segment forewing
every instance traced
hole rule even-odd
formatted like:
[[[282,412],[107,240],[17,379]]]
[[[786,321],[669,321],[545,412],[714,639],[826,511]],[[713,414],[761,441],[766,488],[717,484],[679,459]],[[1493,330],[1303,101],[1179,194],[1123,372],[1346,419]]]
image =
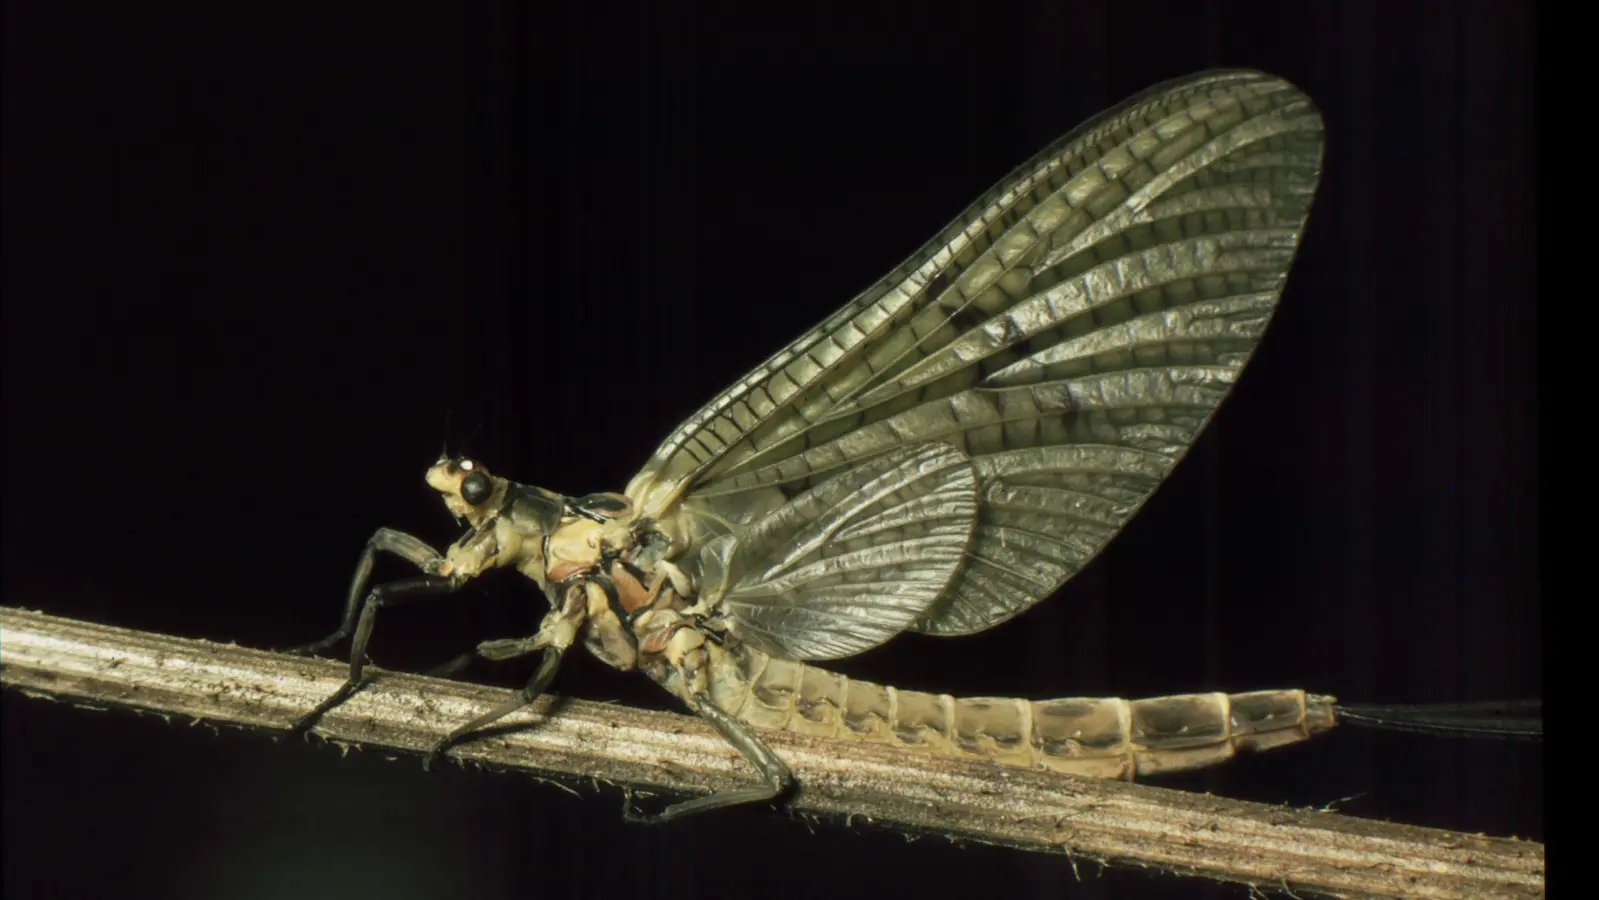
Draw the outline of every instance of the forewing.
[[[1092,558],[1139,508],[1188,449],[1247,361],[1273,312],[1301,235],[1319,173],[1323,126],[1310,100],[1286,82],[1257,72],[1208,73],[1162,85],[1089,122],[1007,177],[905,264],[714,400],[669,437],[628,490],[650,516],[678,516],[691,541],[739,531],[807,490],[882,454],[929,441],[949,442],[970,456],[979,482],[978,523],[958,572],[912,627],[939,635],[977,631],[1003,621],[1051,593]]]
[[[701,594],[726,616],[736,637],[791,659],[830,659],[861,652],[901,632],[928,609],[960,568],[978,516],[977,479],[971,462],[962,452],[945,443],[927,443],[891,450],[820,483],[739,531],[707,544],[698,559]]]

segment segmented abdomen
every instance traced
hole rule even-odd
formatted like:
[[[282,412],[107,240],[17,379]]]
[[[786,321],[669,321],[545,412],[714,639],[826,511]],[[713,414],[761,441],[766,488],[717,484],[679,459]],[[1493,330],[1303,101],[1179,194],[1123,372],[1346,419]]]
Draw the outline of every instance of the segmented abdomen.
[[[1012,765],[1100,777],[1126,778],[1211,765],[1229,759],[1240,749],[1264,749],[1302,740],[1334,725],[1333,698],[1289,690],[1178,695],[1131,701],[1117,698],[1028,700],[999,698],[959,698],[903,690],[852,679],[808,665],[771,656],[746,645],[711,647],[711,698],[726,711],[754,727],[832,738],[864,740],[948,755],[969,755]]]

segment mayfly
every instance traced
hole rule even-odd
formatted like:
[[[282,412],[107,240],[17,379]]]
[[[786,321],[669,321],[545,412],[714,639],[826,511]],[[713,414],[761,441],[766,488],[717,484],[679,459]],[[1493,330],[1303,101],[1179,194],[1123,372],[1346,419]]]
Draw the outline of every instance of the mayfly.
[[[379,529],[361,556],[338,631],[298,652],[317,653],[354,634],[347,683],[293,726],[302,732],[359,688],[376,612],[389,604],[453,592],[488,570],[510,566],[537,584],[552,606],[533,637],[483,642],[476,655],[496,661],[543,651],[536,673],[514,699],[461,725],[427,755],[426,765],[477,730],[528,704],[550,684],[563,654],[578,640],[609,666],[644,672],[716,728],[759,772],[765,785],[677,802],[654,820],[780,797],[794,785],[789,768],[758,736],[762,728],[869,741],[1083,775],[1127,778],[1218,763],[1239,751],[1297,742],[1360,713],[1299,689],[1135,699],[957,699],[848,679],[809,664],[856,655],[905,631],[961,636],[994,627],[1050,595],[1105,547],[1174,469],[1244,368],[1275,310],[1303,232],[1322,163],[1323,122],[1309,99],[1286,81],[1256,72],[1215,72],[1162,84],[1089,121],[1014,171],[894,271],[722,393],[670,434],[624,491],[571,498],[493,475],[479,462],[445,453],[425,476],[468,532],[442,553],[412,535]],[[421,576],[366,588],[377,553],[395,554],[421,569]]]

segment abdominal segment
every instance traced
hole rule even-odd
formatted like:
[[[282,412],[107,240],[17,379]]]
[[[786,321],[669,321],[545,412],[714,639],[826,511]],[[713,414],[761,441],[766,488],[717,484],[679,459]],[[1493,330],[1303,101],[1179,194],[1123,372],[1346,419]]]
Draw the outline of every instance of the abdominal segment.
[[[1033,701],[1003,698],[962,698],[904,690],[852,679],[802,663],[778,658],[746,645],[709,646],[711,699],[721,708],[751,726],[835,739],[855,739],[946,755],[983,758],[1010,765],[1091,776],[1128,779],[1163,772],[1197,768],[1225,761],[1241,750],[1264,749],[1303,740],[1334,725],[1333,698],[1289,690],[1178,695],[1139,700],[1080,698]]]

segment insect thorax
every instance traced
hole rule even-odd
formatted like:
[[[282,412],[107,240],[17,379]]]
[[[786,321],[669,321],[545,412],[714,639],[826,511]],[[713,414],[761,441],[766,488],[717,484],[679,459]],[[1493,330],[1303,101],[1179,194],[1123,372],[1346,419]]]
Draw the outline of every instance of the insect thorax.
[[[542,540],[543,575],[555,605],[550,616],[570,622],[581,634],[586,647],[603,662],[620,670],[640,669],[661,677],[698,643],[694,636],[678,634],[695,626],[698,620],[682,612],[692,604],[693,586],[671,562],[672,542],[648,521],[637,520],[632,504],[622,495],[602,494],[569,500],[558,523]]]

